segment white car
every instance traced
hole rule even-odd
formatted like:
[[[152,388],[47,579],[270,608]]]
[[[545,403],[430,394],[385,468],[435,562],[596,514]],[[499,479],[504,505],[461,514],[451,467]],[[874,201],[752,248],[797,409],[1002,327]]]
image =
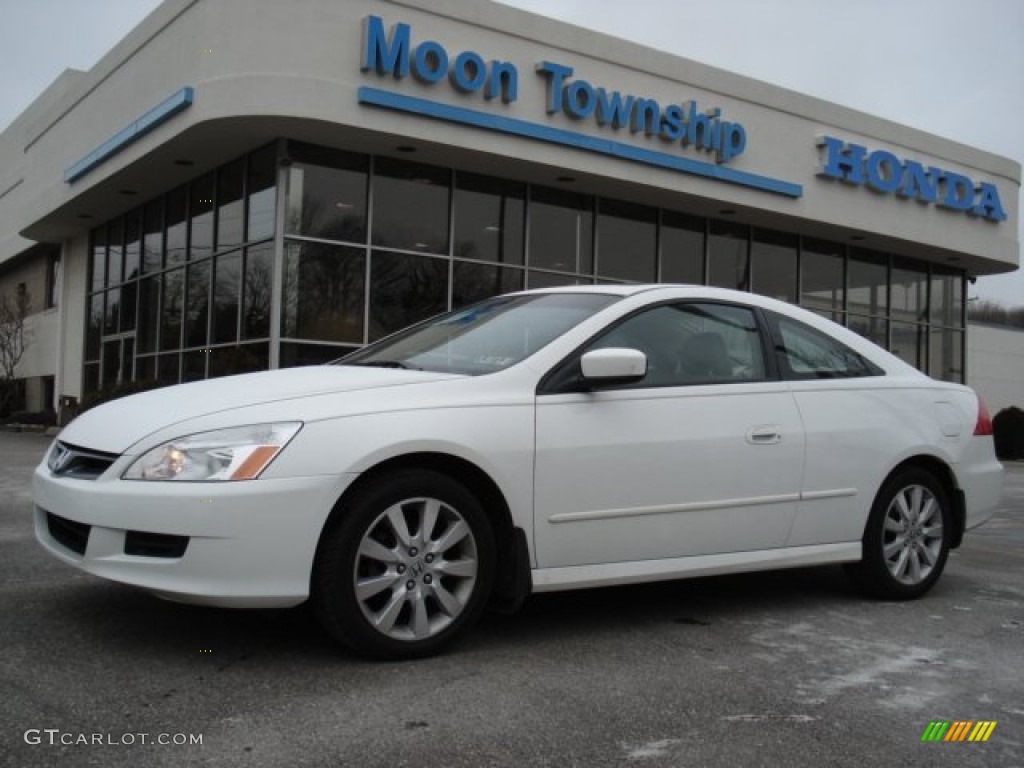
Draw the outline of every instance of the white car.
[[[796,307],[756,295],[702,287],[655,285],[551,289],[500,296],[422,323],[329,365],[256,373],[181,385],[127,397],[84,413],[62,431],[33,477],[37,539],[55,556],[92,574],[141,587],[173,600],[225,606],[291,607],[308,599],[330,634],[363,654],[389,658],[420,656],[440,650],[473,623],[487,604],[515,608],[529,593],[818,564],[846,563],[853,578],[875,596],[892,599],[917,598],[933,586],[965,531],[989,519],[1002,497],[1002,468],[995,457],[989,416],[973,390],[933,380],[852,332]]]

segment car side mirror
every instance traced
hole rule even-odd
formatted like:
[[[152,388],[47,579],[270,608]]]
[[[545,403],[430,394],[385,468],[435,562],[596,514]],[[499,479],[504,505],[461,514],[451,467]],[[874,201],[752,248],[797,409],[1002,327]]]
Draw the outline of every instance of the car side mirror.
[[[624,348],[606,348],[589,351],[580,358],[581,371],[584,383],[591,386],[603,386],[638,382],[647,375],[647,356],[639,350]]]

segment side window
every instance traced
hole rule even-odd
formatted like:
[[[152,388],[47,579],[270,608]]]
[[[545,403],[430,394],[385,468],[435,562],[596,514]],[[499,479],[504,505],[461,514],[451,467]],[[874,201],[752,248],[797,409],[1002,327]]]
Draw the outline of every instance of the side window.
[[[640,313],[622,322],[588,345],[587,350],[614,347],[625,347],[643,351],[648,358],[648,373],[643,381],[629,387],[656,387],[764,380],[765,376],[764,358],[755,316],[750,309],[731,305],[686,303],[660,306]]]
[[[850,378],[881,375],[883,371],[855,351],[828,335],[797,321],[774,314],[772,318],[776,339],[776,351],[780,368],[785,378],[800,380],[828,378]]]

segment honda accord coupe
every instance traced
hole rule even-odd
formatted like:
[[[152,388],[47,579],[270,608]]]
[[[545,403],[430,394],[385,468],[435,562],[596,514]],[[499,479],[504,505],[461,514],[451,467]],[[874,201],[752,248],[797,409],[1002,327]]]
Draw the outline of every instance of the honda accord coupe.
[[[33,476],[37,540],[54,556],[85,571],[178,601],[224,606],[280,607],[309,602],[330,635],[362,654],[401,659],[435,653],[466,632],[488,605],[511,610],[538,592],[842,562],[856,584],[884,599],[918,598],[934,585],[966,531],[988,520],[1001,499],[1003,469],[995,458],[990,417],[972,389],[934,380],[855,334],[807,311],[756,295],[690,285],[562,287],[500,296],[423,322],[328,365],[248,374],[169,387],[121,399],[83,413],[62,431]]]

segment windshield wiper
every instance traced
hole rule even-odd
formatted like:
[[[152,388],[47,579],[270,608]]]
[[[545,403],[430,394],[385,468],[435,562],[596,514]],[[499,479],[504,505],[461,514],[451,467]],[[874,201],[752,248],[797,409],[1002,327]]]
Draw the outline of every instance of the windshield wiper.
[[[372,367],[389,368],[411,370],[424,370],[422,369],[397,360],[375,360],[371,361],[363,361],[348,363],[345,365]]]

